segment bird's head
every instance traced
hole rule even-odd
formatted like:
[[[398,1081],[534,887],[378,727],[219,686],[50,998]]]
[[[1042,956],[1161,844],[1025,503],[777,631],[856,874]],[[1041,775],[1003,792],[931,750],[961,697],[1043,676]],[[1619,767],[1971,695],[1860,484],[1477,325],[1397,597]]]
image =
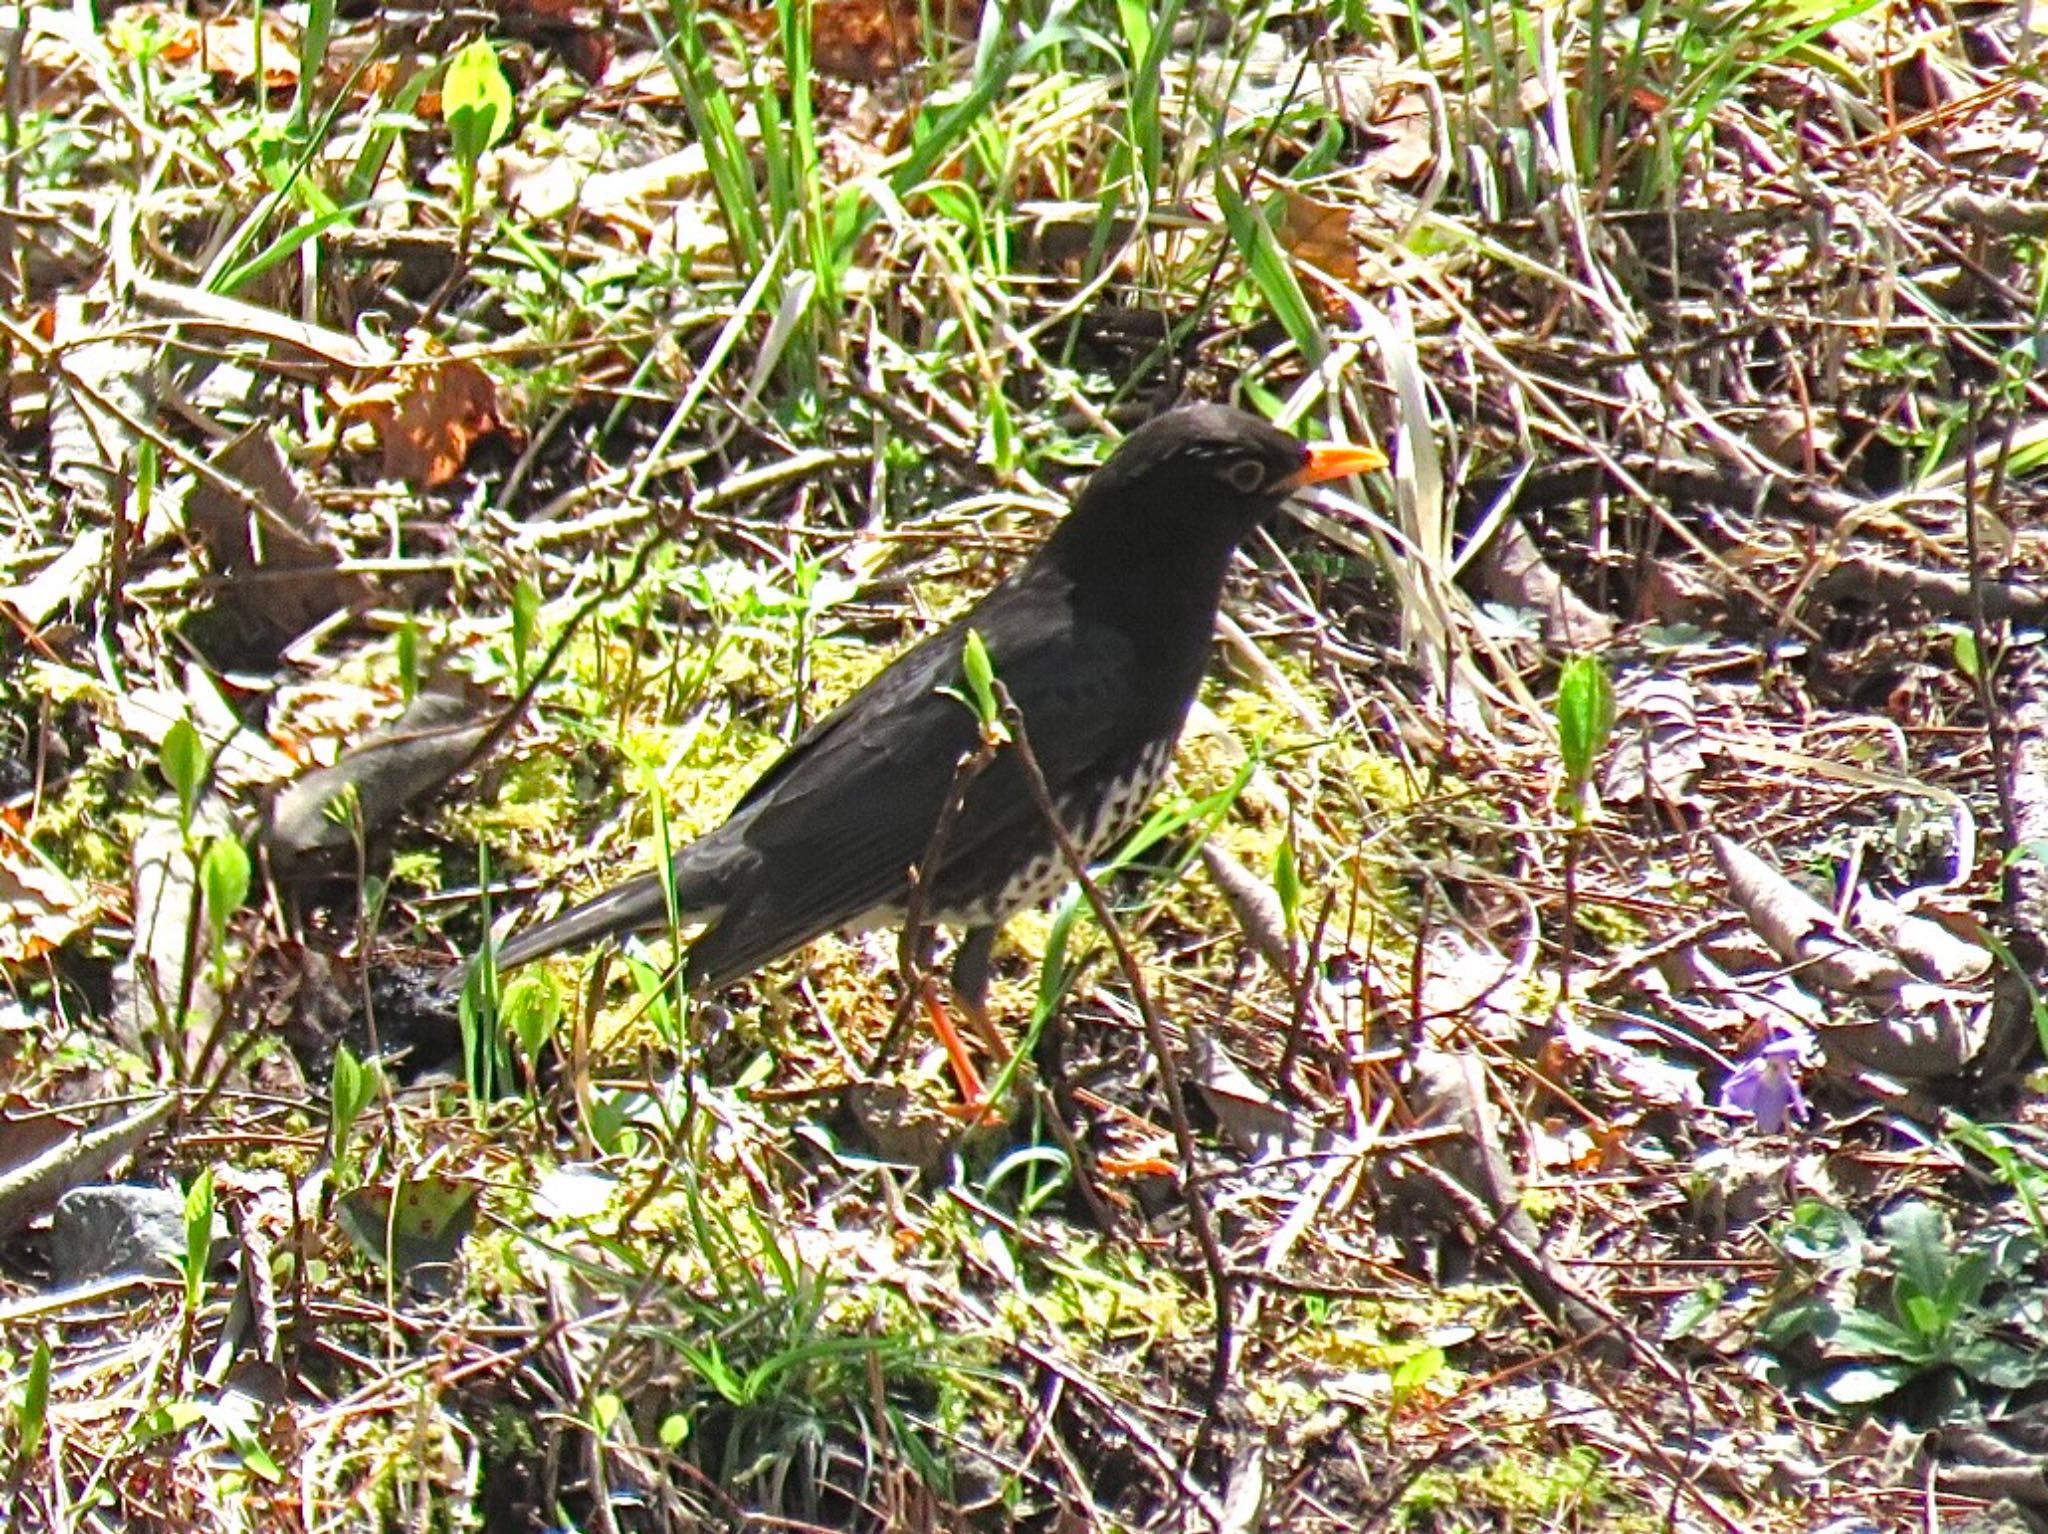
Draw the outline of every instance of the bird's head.
[[[1148,420],[1127,437],[1089,481],[1076,505],[1076,517],[1123,524],[1131,533],[1200,535],[1211,528],[1234,543],[1291,493],[1306,486],[1383,467],[1387,460],[1377,449],[1334,444],[1306,444],[1253,415],[1222,405],[1198,404],[1175,409]]]

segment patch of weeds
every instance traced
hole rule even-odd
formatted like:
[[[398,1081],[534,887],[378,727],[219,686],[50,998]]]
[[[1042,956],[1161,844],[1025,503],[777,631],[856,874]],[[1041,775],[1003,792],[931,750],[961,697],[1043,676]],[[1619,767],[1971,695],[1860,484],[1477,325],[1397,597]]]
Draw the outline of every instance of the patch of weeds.
[[[1611,952],[1646,940],[1652,930],[1647,921],[1626,908],[1590,897],[1577,905],[1573,914],[1578,931],[1607,951]]]
[[[942,1332],[937,1319],[886,1278],[894,1262],[886,1235],[865,1243],[857,1229],[842,1232],[834,1265],[856,1260],[882,1280],[855,1286],[798,1253],[783,1231],[787,1213],[756,1206],[757,1195],[736,1177],[714,1186],[695,1165],[659,1203],[678,1238],[662,1258],[648,1248],[654,1204],[642,1205],[630,1234],[587,1228],[576,1235],[585,1280],[632,1298],[631,1315],[609,1352],[614,1368],[587,1383],[590,1429],[607,1436],[646,1435],[745,1505],[814,1520],[842,1514],[870,1493],[869,1480],[892,1461],[944,1496],[955,1478],[944,1447],[994,1396],[980,1347]]]
[[[50,113],[30,112],[21,117],[19,154],[22,158],[25,188],[74,186],[96,154],[97,138],[69,118]]]
[[[496,796],[487,804],[474,807],[451,804],[444,819],[443,832],[484,837],[495,844],[507,836],[541,835],[561,829],[565,806],[574,802],[585,787],[570,761],[558,754],[531,754],[507,761],[495,776]]]
[[[41,804],[36,821],[36,843],[73,877],[125,884],[129,874],[129,848],[132,807],[124,801],[133,787],[133,764],[113,747],[104,744],[91,751],[64,780],[58,793]]]
[[[1802,1287],[1777,1305],[1758,1328],[1759,1341],[1772,1352],[1777,1380],[1816,1404],[1840,1414],[1874,1410],[1922,1425],[1977,1413],[1979,1395],[2025,1388],[2048,1376],[2048,1306],[2035,1275],[2041,1244],[2031,1230],[1995,1226],[1953,1238],[1946,1215],[1924,1200],[1909,1201],[1881,1217],[1873,1233],[1845,1211],[1808,1199],[1795,1208],[1775,1237]]]

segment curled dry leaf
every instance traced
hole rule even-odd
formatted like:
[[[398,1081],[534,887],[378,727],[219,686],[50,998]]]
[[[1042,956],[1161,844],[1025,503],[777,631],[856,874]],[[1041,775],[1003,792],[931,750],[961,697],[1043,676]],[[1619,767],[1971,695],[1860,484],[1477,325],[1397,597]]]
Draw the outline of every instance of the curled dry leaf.
[[[1859,945],[1842,932],[1829,911],[1786,880],[1760,858],[1718,834],[1711,841],[1734,898],[1756,930],[1780,957],[1800,965],[1795,976],[1808,990],[1819,988],[1867,997],[1883,1007],[1883,1016],[1855,1021],[1826,1020],[1814,1030],[1831,1065],[1875,1071],[1900,1081],[1952,1078],[1976,1062],[1991,1036],[1993,1010],[1987,993],[1921,982],[1896,958]]]
[[[1950,988],[1911,982],[1900,990],[1895,1007],[1883,1018],[1863,1023],[1833,1023],[1819,1030],[1816,1035],[1830,1063],[1876,1071],[1899,1082],[1951,1079],[1976,1066],[1992,1039],[1995,1014],[1988,995],[1972,995]]]
[[[1430,168],[1436,152],[1429,100],[1421,91],[1411,91],[1396,97],[1369,125],[1370,133],[1381,141],[1367,151],[1359,166],[1366,173],[1384,180],[1409,180]]]
[[[474,361],[453,356],[437,340],[416,334],[408,336],[405,357],[377,381],[347,394],[338,402],[343,413],[367,420],[380,438],[385,476],[424,490],[444,485],[460,473],[475,443],[498,432],[518,439],[519,433],[499,416],[495,382]]]
[[[1718,833],[1709,839],[1728,884],[1730,895],[1755,930],[1782,960],[1800,966],[1800,976],[1807,982],[1841,992],[1860,994],[1895,993],[1913,977],[1897,960],[1857,945],[1838,927],[1831,912],[1755,854]]]
[[[1950,985],[1968,984],[1988,978],[1994,960],[1989,949],[1954,933],[1940,922],[1912,912],[1897,903],[1866,893],[1859,893],[1852,915],[1856,925],[1879,939],[1923,979]]]
[[[1688,678],[1645,671],[1626,674],[1617,690],[1617,715],[1612,748],[1602,773],[1601,792],[1604,802],[1620,805],[1645,801],[1668,805],[1703,803],[1693,788],[1706,768],[1694,693]]]
[[[259,651],[271,657],[333,613],[373,600],[376,590],[365,577],[339,569],[343,554],[328,533],[319,511],[266,429],[258,423],[223,445],[211,458],[212,465],[247,492],[239,497],[214,479],[196,481],[185,508],[186,523],[200,541],[217,576],[206,608],[196,616],[203,628],[216,627],[236,637],[237,654]]]

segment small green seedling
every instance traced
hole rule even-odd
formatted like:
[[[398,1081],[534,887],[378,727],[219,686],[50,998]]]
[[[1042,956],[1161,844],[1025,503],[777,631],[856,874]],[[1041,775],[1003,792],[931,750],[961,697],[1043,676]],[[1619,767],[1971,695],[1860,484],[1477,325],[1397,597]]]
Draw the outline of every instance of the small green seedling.
[[[344,1164],[344,1154],[351,1129],[368,1105],[377,1088],[377,1066],[360,1060],[344,1045],[337,1048],[330,1079],[330,1107],[329,1148],[331,1160],[337,1169]]]
[[[490,42],[480,37],[459,51],[450,62],[442,86],[443,116],[449,127],[460,178],[460,220],[465,227],[473,221],[476,208],[477,173],[482,156],[504,137],[510,122],[513,103],[511,88]]]
[[[1555,705],[1561,754],[1575,823],[1583,826],[1588,816],[1588,793],[1598,761],[1607,746],[1615,720],[1615,702],[1612,682],[1603,663],[1595,656],[1581,655],[1567,661],[1561,671]]]
[[[978,721],[984,742],[994,745],[1006,743],[1009,737],[1001,718],[1002,708],[996,689],[993,661],[980,634],[970,628],[963,641],[962,664],[966,685],[964,693],[954,688],[947,690],[973,711]]]
[[[204,1282],[210,1264],[216,1206],[213,1169],[207,1166],[196,1176],[187,1192],[184,1205],[184,1219],[186,1242],[183,1264],[185,1295],[188,1312],[196,1312],[204,1295]]]
[[[201,860],[200,873],[210,937],[213,976],[216,989],[226,989],[226,936],[229,919],[245,904],[250,890],[252,870],[248,854],[239,841],[230,837],[218,837],[210,842]]]
[[[167,731],[159,751],[159,763],[166,780],[178,795],[181,833],[189,838],[199,794],[206,772],[206,752],[197,730],[188,720],[178,719]]]

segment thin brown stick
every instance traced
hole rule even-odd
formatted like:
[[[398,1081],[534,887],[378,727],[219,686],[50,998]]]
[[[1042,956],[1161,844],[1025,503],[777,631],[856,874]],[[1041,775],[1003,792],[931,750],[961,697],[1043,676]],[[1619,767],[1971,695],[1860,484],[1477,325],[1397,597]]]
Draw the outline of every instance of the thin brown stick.
[[[1028,739],[1021,711],[999,678],[994,683],[1003,718],[1036,803],[1054,837],[1063,858],[1109,942],[1139,1010],[1148,1044],[1157,1065],[1179,1160],[1174,1184],[1188,1213],[1207,1272],[1216,1313],[1216,1327],[1208,1396],[1212,1406],[1221,1402],[1228,1382],[1234,1351],[1232,1283],[1211,1215],[1194,1184],[1197,1150],[1166,1029],[1145,984],[1139,962],[1108,901],[1088,871],[1086,860],[1060,817],[1041,768]]]

